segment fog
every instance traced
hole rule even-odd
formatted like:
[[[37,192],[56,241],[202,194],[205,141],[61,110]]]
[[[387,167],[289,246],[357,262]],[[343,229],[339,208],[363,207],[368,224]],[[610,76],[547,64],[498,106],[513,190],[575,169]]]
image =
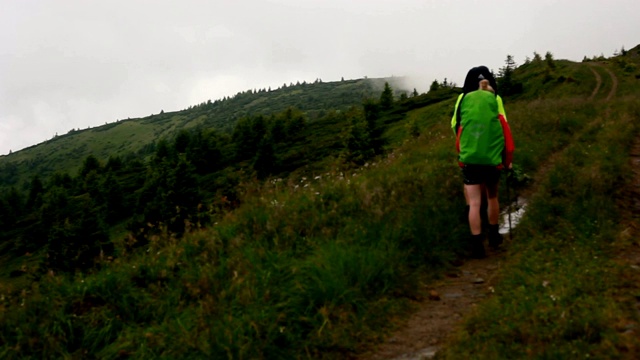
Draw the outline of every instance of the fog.
[[[461,83],[468,68],[482,64],[498,71],[509,53],[520,64],[535,51],[543,55],[549,50],[557,59],[582,60],[583,56],[611,55],[622,47],[631,48],[639,43],[640,26],[635,18],[640,12],[640,2],[628,0],[600,1],[432,1],[418,0],[372,1],[305,0],[241,1],[141,1],[22,0],[3,3],[0,15],[0,140],[0,155],[36,144],[73,129],[84,129],[123,119],[183,109],[210,99],[214,100],[250,89],[275,88],[293,82],[401,76],[407,77],[407,88],[425,92],[433,80]]]

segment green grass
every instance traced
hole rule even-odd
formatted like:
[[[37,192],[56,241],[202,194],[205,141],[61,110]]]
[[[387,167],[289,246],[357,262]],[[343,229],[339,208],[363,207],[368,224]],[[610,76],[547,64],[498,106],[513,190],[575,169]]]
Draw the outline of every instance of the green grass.
[[[616,203],[620,191],[628,179],[628,153],[630,144],[639,133],[638,120],[640,109],[631,98],[626,97],[607,104],[596,104],[604,109],[595,116],[581,120],[583,124],[548,169],[529,205],[526,218],[519,226],[510,254],[508,263],[501,271],[501,281],[494,296],[477,308],[451,343],[438,357],[443,359],[550,358],[627,358],[640,348],[638,340],[623,335],[623,328],[640,320],[638,314],[630,310],[627,302],[618,301],[627,286],[623,268],[615,262],[614,245],[621,231]]]
[[[418,106],[387,128],[388,153],[359,168],[342,167],[328,159],[324,166],[277,181],[241,183],[237,191],[243,205],[234,211],[220,213],[215,224],[178,240],[165,234],[148,239],[150,243],[133,252],[122,251],[117,259],[105,259],[93,273],[70,275],[29,273],[36,280],[29,285],[0,284],[0,358],[227,358],[240,359],[343,358],[362,352],[369,344],[378,343],[412,309],[411,300],[423,295],[423,284],[440,276],[450,261],[464,253],[469,226],[459,218],[463,205],[460,174],[456,164],[450,119],[454,98],[424,107]],[[629,143],[638,133],[639,108],[633,97],[622,97],[608,104],[583,100],[591,92],[587,90],[562,97],[523,96],[505,104],[517,146],[515,161],[527,175],[538,174],[526,219],[519,225],[495,294],[478,307],[440,358],[559,358],[624,356],[624,348],[633,346],[617,329],[630,316],[624,304],[616,302],[622,280],[618,266],[612,261],[610,245],[618,235],[615,196],[629,178],[625,168]],[[555,71],[575,71],[576,79],[588,75],[586,65],[560,65]],[[413,122],[421,134],[414,138],[407,131],[407,122]],[[535,91],[546,91],[544,86],[531,79]]]
[[[450,131],[445,120],[431,123],[431,134],[408,142],[388,156],[372,162],[366,168],[328,172],[317,177],[296,181],[245,184],[241,191],[244,205],[236,211],[229,213],[211,228],[186,237],[179,242],[167,237],[158,237],[139,253],[105,263],[99,272],[76,277],[46,276],[25,292],[5,288],[2,292],[6,294],[0,332],[1,348],[7,358],[44,354],[51,357],[80,356],[85,353],[104,358],[114,358],[124,353],[139,358],[155,357],[200,358],[220,357],[251,358],[338,357],[359,351],[363,343],[379,337],[389,325],[388,319],[407,312],[409,299],[420,295],[419,280],[437,276],[444,264],[462,250],[462,240],[450,237],[464,232],[457,222],[460,204],[458,171],[451,163],[453,153],[449,138],[436,134]],[[19,325],[36,316],[39,321]],[[441,228],[451,228],[452,232],[441,233]]]
[[[162,138],[170,138],[183,129],[204,126],[222,132],[231,130],[239,118],[250,115],[263,114],[267,115],[281,112],[292,106],[306,112],[315,119],[320,112],[333,109],[345,110],[352,106],[360,105],[364,98],[378,95],[387,80],[394,86],[399,86],[401,79],[364,79],[290,86],[268,92],[250,92],[239,93],[223,101],[200,105],[179,111],[154,114],[143,118],[129,119],[102,119],[111,123],[89,129],[70,129],[69,133],[60,135],[36,145],[0,157],[0,168],[3,172],[0,176],[0,188],[14,186],[20,187],[36,174],[45,179],[56,171],[75,174],[87,156],[93,155],[105,163],[110,155],[126,156],[137,152]],[[15,176],[7,176],[8,169],[15,171]]]

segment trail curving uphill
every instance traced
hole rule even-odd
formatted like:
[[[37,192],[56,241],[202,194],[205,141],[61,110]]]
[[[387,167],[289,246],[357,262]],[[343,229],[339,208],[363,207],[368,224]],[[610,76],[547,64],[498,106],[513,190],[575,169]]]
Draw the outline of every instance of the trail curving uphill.
[[[609,69],[599,64],[590,63],[588,66],[593,73],[596,80],[596,84],[591,94],[588,99],[588,101],[593,101],[596,95],[598,94],[603,83],[602,77],[595,69],[596,66],[604,69],[610,75],[612,86],[605,100],[606,103],[611,100],[616,94],[618,86],[618,77]],[[566,149],[563,147],[557,150],[546,162],[541,165],[536,175],[537,178],[543,178],[547,172],[555,163],[557,157]],[[527,198],[536,191],[535,186],[525,191],[524,197]],[[590,124],[587,124],[586,128],[593,126],[600,120],[595,118]],[[576,139],[577,137],[579,134],[576,134]]]
[[[589,98],[590,101],[594,99],[598,92],[602,84],[602,78],[600,74],[595,70],[593,66],[590,66],[590,69],[594,75],[596,79],[596,85],[593,90]]]
[[[616,94],[618,86],[618,81],[617,77],[610,69],[605,67],[604,69],[606,70],[609,75],[611,79],[612,83],[612,87],[608,95],[607,96],[606,101],[610,101]]]
[[[608,74],[611,80],[611,88],[605,100],[606,101],[610,101],[616,94],[618,86],[618,79],[616,75],[607,67],[595,63],[589,65],[591,70],[596,78],[596,85],[593,90],[589,98],[590,101],[594,99],[597,94],[598,94],[603,82],[601,76],[595,69],[596,66],[605,70]]]

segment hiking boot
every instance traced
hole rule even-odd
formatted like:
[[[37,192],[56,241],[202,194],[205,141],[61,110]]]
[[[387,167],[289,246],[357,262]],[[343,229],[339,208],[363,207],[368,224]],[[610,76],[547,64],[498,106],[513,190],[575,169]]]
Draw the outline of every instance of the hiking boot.
[[[481,259],[486,257],[486,254],[483,242],[484,238],[483,234],[479,234],[477,235],[471,235],[470,242],[471,257],[477,259]]]
[[[503,242],[503,238],[501,234],[499,232],[499,226],[498,224],[492,225],[494,224],[490,224],[489,227],[489,231],[488,238],[489,246],[493,249],[497,249]]]

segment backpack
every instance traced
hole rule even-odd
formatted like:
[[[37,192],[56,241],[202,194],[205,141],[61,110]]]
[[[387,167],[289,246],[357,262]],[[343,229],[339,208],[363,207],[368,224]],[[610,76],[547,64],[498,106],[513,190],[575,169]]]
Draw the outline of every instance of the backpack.
[[[465,164],[500,166],[503,162],[503,152],[505,148],[505,136],[503,132],[503,126],[498,109],[498,104],[494,93],[482,90],[477,90],[464,94],[460,102],[457,111],[458,120],[457,124],[456,145],[458,150],[460,163]]]
[[[511,163],[515,147],[509,126],[504,113],[498,93],[497,83],[493,75],[486,66],[477,66],[468,71],[463,88],[463,92],[458,99],[452,124],[456,137],[456,145],[459,155],[459,165],[468,164],[489,165],[496,166],[501,169],[504,165],[508,167]],[[487,80],[494,93],[478,89],[480,80]]]

